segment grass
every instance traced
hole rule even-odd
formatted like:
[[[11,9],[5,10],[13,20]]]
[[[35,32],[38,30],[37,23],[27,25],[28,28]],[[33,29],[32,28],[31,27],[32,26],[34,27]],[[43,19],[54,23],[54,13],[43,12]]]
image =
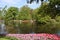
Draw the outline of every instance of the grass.
[[[0,40],[19,40],[13,37],[0,37]]]
[[[4,38],[0,38],[0,40],[10,40],[5,38]]]

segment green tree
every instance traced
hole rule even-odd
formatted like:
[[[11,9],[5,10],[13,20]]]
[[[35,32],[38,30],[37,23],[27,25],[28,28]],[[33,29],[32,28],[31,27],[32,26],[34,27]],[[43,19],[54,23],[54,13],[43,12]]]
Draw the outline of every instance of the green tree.
[[[1,8],[0,13],[0,20],[4,20],[5,14],[6,14],[6,10],[7,6],[3,7],[5,8]]]
[[[60,16],[60,12],[59,12],[60,10],[59,10],[59,2],[55,0],[49,0],[50,1],[50,3],[48,3],[46,2],[46,4],[44,4],[45,2],[43,3],[43,5],[40,6],[36,14],[36,21],[37,21],[37,25],[35,31],[36,33],[57,33],[58,29],[60,29],[60,27],[59,27],[60,25],[59,25],[60,23],[59,22],[57,22],[59,20],[59,17],[57,19],[55,19],[56,18],[56,16]],[[58,5],[56,9],[56,5]],[[56,20],[57,20],[57,21]],[[39,25],[38,25],[39,24]],[[58,25],[58,26],[57,26]]]
[[[57,9],[56,6],[57,5],[59,5],[59,3],[56,3],[59,1],[54,1],[53,3],[52,1],[49,3],[44,4],[46,3],[42,3],[45,5],[41,5],[41,6],[38,11],[38,14],[42,14],[44,17],[44,15],[48,15],[53,19],[58,15],[60,15],[60,11],[59,13],[60,9],[59,11],[59,6],[57,6]],[[52,3],[51,4],[51,2],[52,2]]]
[[[15,25],[17,24],[13,21],[17,19],[17,16],[19,12],[19,9],[16,7],[11,7],[7,9],[7,11],[5,15],[5,24],[8,32],[11,33],[16,33],[17,32],[16,27],[19,27]],[[15,31],[12,31],[13,30]]]
[[[2,11],[0,9],[0,20],[2,20]]]
[[[19,21],[20,20],[30,20],[31,18],[30,10],[32,10],[27,6],[23,6],[20,10],[20,11],[17,17]]]
[[[33,1],[36,1],[37,2],[38,1],[38,2],[41,1],[44,4],[45,2],[46,1],[46,3],[48,3],[48,5],[41,5],[40,10],[39,10],[40,12],[42,11],[44,11],[44,13],[50,14],[51,18],[53,18],[54,19],[56,15],[60,15],[59,9],[60,10],[60,7],[59,6],[60,6],[60,0],[30,0],[30,1],[32,3]],[[40,10],[42,10],[40,11]],[[44,1],[44,2],[43,1]],[[48,2],[49,2],[49,3]],[[42,8],[41,8],[42,7]]]
[[[19,12],[18,8],[16,7],[11,7],[7,9],[7,14],[6,12],[5,19],[8,20],[16,20],[16,17]]]

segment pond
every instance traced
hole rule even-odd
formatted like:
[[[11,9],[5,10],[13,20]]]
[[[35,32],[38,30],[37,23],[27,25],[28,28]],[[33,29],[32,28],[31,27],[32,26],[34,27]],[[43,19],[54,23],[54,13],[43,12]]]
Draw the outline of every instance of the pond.
[[[5,25],[4,22],[2,22],[0,23],[0,34],[6,34],[8,32],[8,33],[13,33],[13,34],[35,34],[35,32],[36,30],[40,30],[39,28],[38,29],[36,27],[38,27],[36,26],[36,23],[31,23],[31,22],[22,22],[22,23],[21,22],[14,22],[12,21],[8,23],[8,25]],[[60,35],[60,30],[59,31],[57,31],[57,34]],[[35,30],[35,29],[37,29]],[[42,28],[41,29],[42,29]],[[44,31],[45,31],[45,30]]]

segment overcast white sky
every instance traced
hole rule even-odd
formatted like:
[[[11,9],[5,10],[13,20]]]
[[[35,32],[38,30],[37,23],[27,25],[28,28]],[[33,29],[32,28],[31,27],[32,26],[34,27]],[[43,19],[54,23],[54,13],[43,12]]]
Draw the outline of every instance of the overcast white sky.
[[[31,4],[27,4],[27,1],[25,0],[0,0],[0,7],[5,7],[3,6],[7,5],[7,7],[14,6],[19,8],[25,5],[28,5],[29,7],[34,9],[40,6],[41,4],[41,2],[37,4],[34,2]]]

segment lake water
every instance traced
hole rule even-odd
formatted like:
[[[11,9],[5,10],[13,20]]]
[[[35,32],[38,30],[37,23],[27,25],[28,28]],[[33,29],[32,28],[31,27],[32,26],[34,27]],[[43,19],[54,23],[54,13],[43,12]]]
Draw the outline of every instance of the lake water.
[[[4,23],[0,23],[0,34],[6,34],[7,33],[5,24]],[[59,35],[60,35],[60,30],[56,33]],[[34,32],[30,33],[33,34],[34,34]],[[23,27],[23,24],[22,25]],[[25,25],[24,24],[24,26],[25,26]]]

